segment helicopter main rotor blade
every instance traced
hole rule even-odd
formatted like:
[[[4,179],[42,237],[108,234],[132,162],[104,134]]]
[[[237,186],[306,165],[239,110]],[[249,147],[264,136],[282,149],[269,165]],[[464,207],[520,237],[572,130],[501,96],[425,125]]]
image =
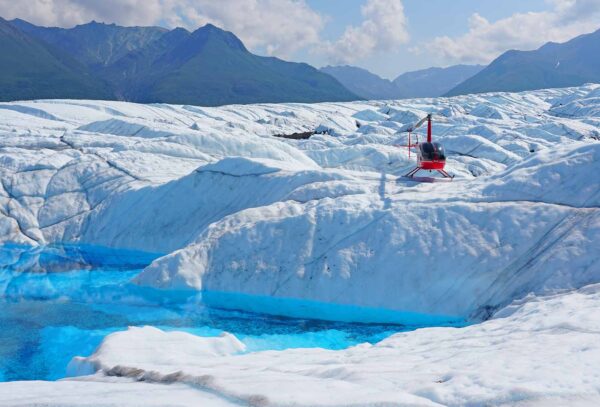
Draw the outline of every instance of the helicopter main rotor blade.
[[[417,129],[423,125],[431,116],[431,114],[429,114],[426,116],[417,123],[413,128],[413,129]]]
[[[431,116],[431,114],[429,114],[412,126],[405,130],[403,131],[407,132],[411,132],[417,129],[423,125]]]

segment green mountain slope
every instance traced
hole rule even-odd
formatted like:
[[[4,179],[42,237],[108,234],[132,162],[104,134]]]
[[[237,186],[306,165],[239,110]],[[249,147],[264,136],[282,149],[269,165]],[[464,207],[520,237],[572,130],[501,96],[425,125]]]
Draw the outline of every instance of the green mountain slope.
[[[460,84],[448,92],[448,96],[472,93],[479,93],[495,91],[519,91],[548,88],[575,86],[590,82],[600,83],[600,30],[593,33],[580,36],[562,44],[549,43],[534,51],[509,51],[503,54],[478,74]]]
[[[262,57],[251,54],[237,37],[212,25],[207,25],[186,36],[183,32],[178,34],[180,41],[173,47],[161,47],[151,44],[152,51],[140,50],[150,59],[142,67],[138,61],[134,64],[142,70],[133,70],[124,63],[123,67],[125,72],[137,72],[138,79],[132,78],[136,83],[134,92],[129,94],[130,99],[141,102],[156,102],[207,105],[211,106],[233,103],[290,102],[345,101],[359,99],[333,78],[306,64],[285,62],[276,58]],[[166,48],[165,53],[156,52]],[[112,69],[111,78],[116,73]]]
[[[7,74],[4,79],[11,87],[3,99],[52,97],[61,98],[107,98],[148,103],[175,103],[205,105],[216,105],[238,103],[346,101],[359,99],[335,79],[306,64],[285,62],[276,58],[261,57],[250,53],[236,36],[211,25],[207,25],[192,33],[180,28],[170,31],[155,27],[121,27],[93,22],[68,29],[39,27],[21,20],[13,20],[11,24],[3,23],[12,34],[11,40],[3,41],[5,52],[0,55],[0,63],[5,66],[24,65],[31,70],[27,93],[21,82]],[[70,75],[72,80],[78,79],[77,86],[66,86],[62,77],[45,74],[43,66],[37,67],[32,62],[38,54]],[[16,45],[16,37],[22,38],[20,48],[33,47],[27,55],[8,48],[4,43]],[[14,88],[22,91],[15,94]]]
[[[0,101],[4,101],[28,99],[65,98],[110,99],[112,95],[107,85],[92,76],[84,66],[78,63],[69,56],[37,40],[17,29],[4,19],[0,18]]]
[[[158,27],[123,27],[112,24],[102,24],[94,21],[68,29],[52,27],[39,27],[19,19],[10,22],[22,31],[54,47],[62,50],[89,67],[96,68],[110,65],[130,52],[141,48],[157,40],[169,30]]]

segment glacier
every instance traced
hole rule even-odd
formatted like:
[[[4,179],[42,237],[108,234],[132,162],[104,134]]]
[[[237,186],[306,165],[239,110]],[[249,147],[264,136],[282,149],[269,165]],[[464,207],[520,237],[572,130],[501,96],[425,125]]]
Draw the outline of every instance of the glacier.
[[[364,322],[467,321],[473,325],[463,328],[429,328],[395,335],[376,345],[360,345],[343,351],[295,350],[205,356],[216,345],[144,327],[109,335],[93,356],[74,359],[70,371],[84,376],[52,383],[40,382],[28,400],[14,396],[26,383],[0,383],[0,405],[26,405],[64,391],[98,393],[98,382],[116,384],[126,394],[137,394],[139,387],[169,382],[184,400],[191,384],[201,389],[194,397],[206,397],[206,403],[266,405],[331,405],[443,405],[570,402],[598,403],[598,332],[594,308],[600,306],[596,283],[600,283],[600,96],[600,85],[590,84],[578,87],[514,93],[495,93],[444,98],[337,103],[238,105],[217,108],[94,101],[47,100],[0,103],[0,243],[26,245],[85,244],[156,253],[159,257],[132,280],[136,284],[168,291],[200,291],[210,305],[288,316]],[[400,177],[415,165],[406,148],[403,130],[428,113],[434,114],[434,138],[448,150],[448,171],[456,175],[452,183],[417,183]],[[154,350],[180,346],[198,349],[196,356],[174,356],[166,364],[141,345],[158,342]],[[122,337],[140,344],[139,349],[128,349],[118,344]],[[309,139],[293,140],[281,136],[314,132]],[[519,357],[519,366],[495,366]]]

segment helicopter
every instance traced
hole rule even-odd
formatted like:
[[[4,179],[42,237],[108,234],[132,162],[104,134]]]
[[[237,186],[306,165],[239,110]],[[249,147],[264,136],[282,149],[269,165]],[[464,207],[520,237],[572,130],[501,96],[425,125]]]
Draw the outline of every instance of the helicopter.
[[[435,171],[439,172],[446,180],[451,180],[455,177],[447,173],[444,169],[446,161],[445,151],[442,145],[437,142],[432,142],[432,114],[427,114],[427,116],[405,130],[408,134],[408,144],[403,147],[408,147],[409,155],[412,147],[417,149],[417,166],[407,173],[403,177],[419,181],[420,179],[414,176],[421,170]],[[411,142],[411,133],[423,125],[427,121],[427,142],[419,142],[417,135],[417,140],[413,145]],[[431,182],[432,178],[426,179]]]

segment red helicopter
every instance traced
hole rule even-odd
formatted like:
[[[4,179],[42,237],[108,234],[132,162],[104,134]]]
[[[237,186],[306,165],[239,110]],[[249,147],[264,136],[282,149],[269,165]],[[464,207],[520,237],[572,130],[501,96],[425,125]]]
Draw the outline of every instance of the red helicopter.
[[[432,142],[432,114],[429,114],[413,126],[407,128],[408,136],[408,145],[405,145],[408,149],[410,158],[410,148],[417,148],[417,166],[406,174],[403,177],[420,180],[414,177],[420,170],[437,171],[442,175],[444,179],[451,180],[455,177],[447,173],[444,169],[446,158],[443,146],[437,142]],[[418,143],[418,135],[416,143],[411,144],[411,133],[423,125],[426,120],[428,125],[427,132],[427,142]],[[427,181],[433,181],[430,177]]]

